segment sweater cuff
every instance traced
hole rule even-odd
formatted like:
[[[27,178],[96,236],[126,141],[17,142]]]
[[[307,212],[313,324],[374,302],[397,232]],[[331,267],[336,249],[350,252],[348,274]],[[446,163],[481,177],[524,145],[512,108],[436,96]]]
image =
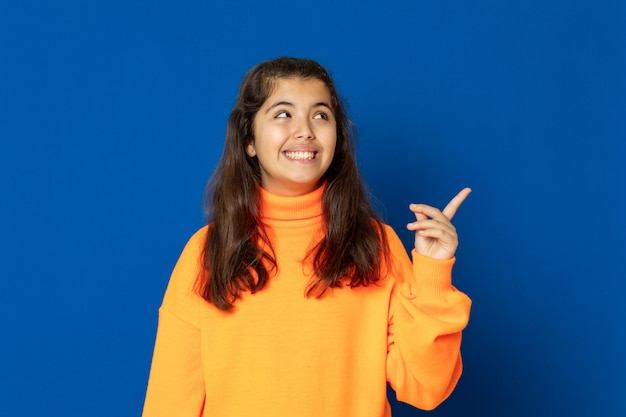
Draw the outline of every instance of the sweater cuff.
[[[445,260],[441,260],[430,258],[420,254],[413,248],[412,252],[414,285],[411,285],[411,292],[417,299],[440,299],[445,298],[446,294],[452,290],[452,269],[456,259],[455,257]]]

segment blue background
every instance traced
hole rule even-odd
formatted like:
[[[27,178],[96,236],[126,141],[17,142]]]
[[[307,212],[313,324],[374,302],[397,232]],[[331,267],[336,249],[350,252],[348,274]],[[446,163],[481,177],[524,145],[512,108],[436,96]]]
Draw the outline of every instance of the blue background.
[[[0,416],[138,416],[141,411],[156,328],[157,310],[172,268],[187,238],[204,223],[201,201],[203,188],[221,153],[226,121],[244,71],[259,61],[281,55],[310,56],[332,72],[359,129],[358,162],[383,214],[409,247],[412,237],[403,227],[411,218],[408,202],[424,202],[442,207],[464,185],[475,190],[454,219],[461,237],[454,280],[474,301],[471,322],[464,336],[465,372],[454,394],[432,416],[626,416],[625,254],[626,126],[626,4],[618,1],[387,1],[383,2],[127,1],[0,1],[0,333]],[[395,416],[425,415],[407,406],[394,403]]]

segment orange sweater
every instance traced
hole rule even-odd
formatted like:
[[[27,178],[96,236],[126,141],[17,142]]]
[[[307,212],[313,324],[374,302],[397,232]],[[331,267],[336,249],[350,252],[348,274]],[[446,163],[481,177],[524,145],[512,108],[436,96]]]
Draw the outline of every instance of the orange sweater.
[[[201,253],[206,234],[206,227],[197,232],[189,241],[175,267],[162,303],[152,365],[143,412],[144,417],[192,417],[206,416],[229,417],[266,416],[382,417],[392,415],[386,395],[386,381],[390,382],[398,399],[423,409],[432,409],[442,402],[454,389],[462,368],[460,353],[461,331],[467,325],[471,301],[451,285],[451,271],[454,260],[439,261],[421,256],[414,251],[412,264],[403,245],[391,228],[386,227],[395,268],[378,286],[336,289],[320,298],[306,298],[305,291],[311,277],[302,260],[322,230],[321,189],[300,197],[279,197],[262,190],[262,214],[276,254],[279,269],[263,290],[255,294],[246,293],[236,304],[233,313],[222,312],[202,299],[192,288],[201,267]]]

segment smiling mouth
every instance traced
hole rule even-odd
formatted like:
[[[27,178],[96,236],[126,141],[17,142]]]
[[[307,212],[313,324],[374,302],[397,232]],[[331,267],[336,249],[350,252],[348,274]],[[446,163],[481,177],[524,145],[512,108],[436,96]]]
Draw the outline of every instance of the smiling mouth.
[[[311,151],[286,151],[284,153],[287,158],[294,160],[311,160],[315,158],[317,152]]]

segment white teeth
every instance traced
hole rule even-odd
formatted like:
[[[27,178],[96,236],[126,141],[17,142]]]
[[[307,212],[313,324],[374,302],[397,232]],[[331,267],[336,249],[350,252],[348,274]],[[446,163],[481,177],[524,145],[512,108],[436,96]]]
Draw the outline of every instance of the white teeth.
[[[305,151],[297,151],[293,152],[285,152],[285,154],[288,158],[298,160],[310,160],[314,158],[315,156],[315,152]]]

